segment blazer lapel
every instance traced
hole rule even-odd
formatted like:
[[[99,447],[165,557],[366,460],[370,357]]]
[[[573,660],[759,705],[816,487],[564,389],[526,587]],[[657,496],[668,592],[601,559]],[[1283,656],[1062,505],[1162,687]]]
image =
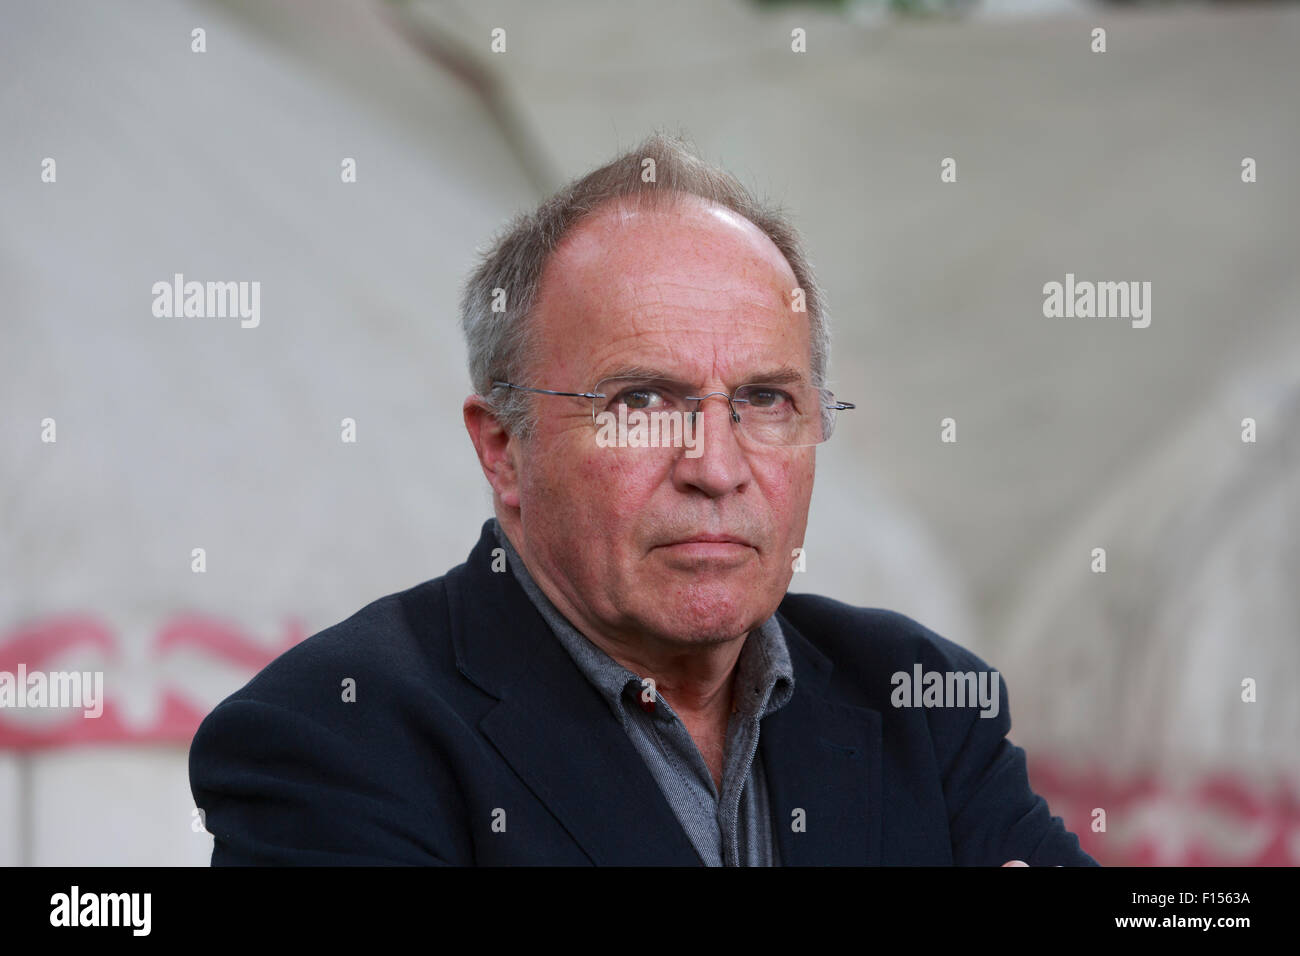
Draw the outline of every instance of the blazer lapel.
[[[493,550],[498,546],[489,521],[466,564],[448,573],[446,580],[458,666],[465,676],[499,701],[479,724],[507,762],[596,865],[701,865],[701,861],[646,765],[603,699],[578,669],[508,569],[493,572]]]
[[[832,663],[782,616],[781,621],[794,669],[794,692],[788,704],[762,720],[760,741],[776,840],[783,865],[879,865],[881,850],[881,717],[877,711],[837,702],[827,696]]]

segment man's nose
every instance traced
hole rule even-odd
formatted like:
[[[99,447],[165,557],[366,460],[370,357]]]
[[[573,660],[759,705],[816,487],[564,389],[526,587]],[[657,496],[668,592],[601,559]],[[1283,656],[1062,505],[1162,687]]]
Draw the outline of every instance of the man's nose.
[[[739,423],[735,422],[728,394],[721,392],[703,394],[694,414],[694,434],[700,453],[697,457],[680,456],[675,462],[674,481],[679,489],[696,488],[713,497],[724,495],[745,484],[751,477],[748,459],[740,444]]]

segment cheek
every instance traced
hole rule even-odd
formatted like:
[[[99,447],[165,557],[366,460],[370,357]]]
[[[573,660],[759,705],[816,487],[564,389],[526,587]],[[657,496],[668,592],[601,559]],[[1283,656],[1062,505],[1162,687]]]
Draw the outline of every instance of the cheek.
[[[544,444],[538,444],[529,450],[521,482],[521,506],[524,522],[536,532],[545,527],[547,538],[561,537],[574,530],[574,524],[583,512],[585,496],[582,489],[591,487],[591,482],[572,452],[560,443],[552,441]]]
[[[804,533],[815,472],[815,459],[794,458],[786,461],[775,462],[768,474],[768,497],[772,511],[773,531],[777,540],[792,547],[801,545]]]
[[[545,528],[548,540],[589,553],[608,550],[627,538],[623,531],[644,522],[652,513],[649,503],[664,477],[630,457],[625,450],[599,448],[587,435],[580,439],[552,441],[533,450],[533,459],[522,486],[524,518],[534,529]]]
[[[658,469],[646,456],[644,460],[637,460],[634,449],[596,449],[587,451],[581,458],[573,479],[590,490],[593,509],[612,515],[615,521],[635,522],[639,510],[648,503],[657,488],[667,480],[667,466]]]
[[[784,505],[794,504],[805,493],[811,482],[811,467],[808,461],[801,458],[792,457],[788,459],[775,458],[765,473],[770,496],[775,500],[779,499]]]

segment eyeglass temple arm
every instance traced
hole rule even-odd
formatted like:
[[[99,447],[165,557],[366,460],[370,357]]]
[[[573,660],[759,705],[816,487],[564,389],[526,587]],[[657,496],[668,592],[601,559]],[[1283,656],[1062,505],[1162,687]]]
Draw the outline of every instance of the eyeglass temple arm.
[[[492,386],[496,387],[500,386],[520,390],[553,395],[589,398],[605,397],[603,395],[587,392],[579,393],[565,392],[517,385],[503,381],[494,381]]]

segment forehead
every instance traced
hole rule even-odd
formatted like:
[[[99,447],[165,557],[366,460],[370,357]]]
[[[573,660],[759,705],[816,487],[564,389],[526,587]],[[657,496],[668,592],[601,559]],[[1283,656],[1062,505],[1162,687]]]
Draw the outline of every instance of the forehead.
[[[746,279],[763,278],[756,273],[767,272],[780,277],[782,286],[794,287],[794,274],[783,254],[767,235],[753,223],[733,210],[691,194],[673,193],[670,198],[641,203],[630,197],[608,201],[568,231],[552,256],[546,271],[573,273],[591,269],[618,270],[646,274],[661,266],[677,266],[677,271],[713,259],[747,267]]]
[[[807,314],[791,309],[791,295],[798,282],[780,249],[755,225],[735,212],[695,196],[674,196],[671,201],[652,205],[617,199],[606,204],[570,230],[551,257],[543,274],[535,316],[543,328],[543,361],[558,373],[586,374],[617,360],[668,363],[704,376],[724,371],[740,373],[746,364],[808,366]]]

